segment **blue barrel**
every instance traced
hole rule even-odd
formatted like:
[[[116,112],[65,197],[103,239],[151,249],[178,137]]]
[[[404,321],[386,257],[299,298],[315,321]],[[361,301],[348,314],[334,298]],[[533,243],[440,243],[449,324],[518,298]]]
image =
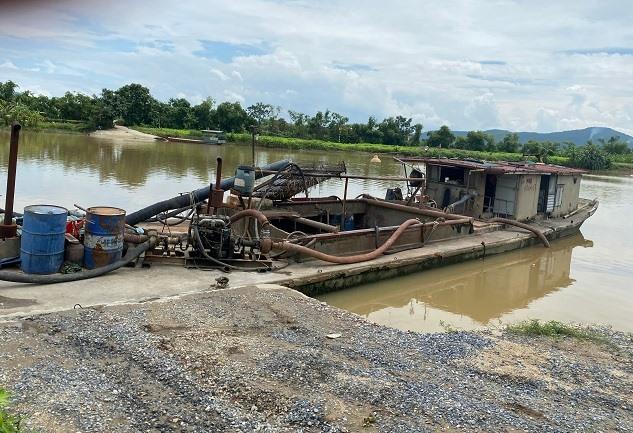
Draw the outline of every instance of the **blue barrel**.
[[[122,209],[110,207],[92,207],[87,209],[85,226],[84,247],[84,267],[91,269],[106,266],[115,262],[121,258],[122,254],[124,240],[125,218],[126,213]]]
[[[21,244],[21,268],[25,273],[34,274],[50,274],[58,272],[64,260],[64,249],[66,226],[68,211],[62,207],[47,205],[34,205],[24,208]]]

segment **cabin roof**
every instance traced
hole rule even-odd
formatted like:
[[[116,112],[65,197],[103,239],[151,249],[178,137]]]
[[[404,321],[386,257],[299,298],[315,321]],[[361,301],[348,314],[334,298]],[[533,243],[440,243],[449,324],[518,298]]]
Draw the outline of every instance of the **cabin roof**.
[[[524,162],[488,161],[469,159],[437,158],[424,157],[400,158],[402,161],[412,163],[416,162],[439,166],[464,168],[470,170],[482,170],[487,173],[494,174],[529,174],[552,175],[577,175],[587,173],[586,170],[542,163]]]

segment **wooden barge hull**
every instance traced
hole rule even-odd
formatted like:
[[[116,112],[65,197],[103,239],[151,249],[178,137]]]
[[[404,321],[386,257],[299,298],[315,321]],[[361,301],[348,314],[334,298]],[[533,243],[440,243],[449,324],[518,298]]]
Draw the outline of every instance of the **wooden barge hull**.
[[[300,265],[310,265],[316,268],[313,272],[297,273],[295,277],[280,279],[277,283],[300,291],[306,295],[313,296],[379,280],[383,280],[438,267],[486,257],[536,245],[540,245],[540,241],[532,233],[516,228],[505,228],[501,225],[478,226],[471,235],[447,239],[432,241],[420,248],[392,251],[384,256],[372,261],[350,265],[334,265],[321,262],[312,262]],[[586,202],[572,217],[553,219],[531,223],[545,234],[548,240],[552,241],[577,234],[582,225],[598,208],[598,201]],[[295,266],[289,266],[290,273]]]

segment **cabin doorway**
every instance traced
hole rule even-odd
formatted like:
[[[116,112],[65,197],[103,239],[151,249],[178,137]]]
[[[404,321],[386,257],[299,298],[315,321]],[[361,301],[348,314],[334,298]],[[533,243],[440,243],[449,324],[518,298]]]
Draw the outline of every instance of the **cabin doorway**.
[[[497,176],[488,174],[486,176],[485,192],[484,201],[484,211],[487,212],[492,213],[494,208],[494,201],[495,197],[497,180]]]
[[[537,213],[547,213],[547,206],[550,176],[546,175],[542,175],[540,181],[539,195],[538,200]]]

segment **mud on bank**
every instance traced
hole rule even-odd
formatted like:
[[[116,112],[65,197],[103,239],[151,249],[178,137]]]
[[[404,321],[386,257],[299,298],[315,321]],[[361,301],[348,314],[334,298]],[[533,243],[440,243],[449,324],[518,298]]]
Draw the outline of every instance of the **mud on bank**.
[[[305,432],[534,431],[633,431],[633,364],[631,335],[607,332],[608,344],[569,340],[536,339],[488,333],[415,334],[382,327],[279,286],[261,286],[210,292],[143,304],[84,309],[45,315],[0,325],[0,385],[10,389],[16,398],[13,410],[28,414],[28,424],[43,432],[177,432],[245,431]]]

